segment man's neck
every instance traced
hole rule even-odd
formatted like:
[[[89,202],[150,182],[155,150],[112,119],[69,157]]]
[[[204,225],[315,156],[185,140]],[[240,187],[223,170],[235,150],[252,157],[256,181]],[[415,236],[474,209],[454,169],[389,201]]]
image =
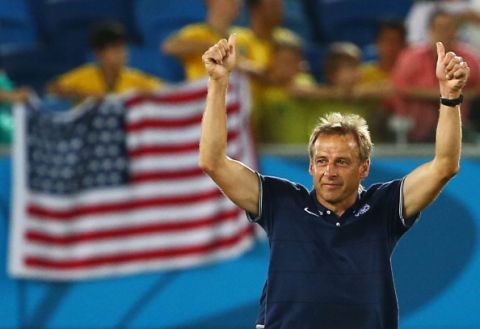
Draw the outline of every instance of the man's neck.
[[[319,203],[323,205],[325,207],[334,212],[337,217],[341,217],[345,212],[347,210],[353,206],[357,200],[358,196],[358,193],[353,194],[344,200],[340,202],[336,203],[332,203],[327,201],[323,199],[316,192],[316,197]]]
[[[119,78],[121,69],[114,67],[106,65],[101,65],[100,63],[100,69],[105,83],[108,90],[114,90]]]
[[[227,35],[228,34],[228,30],[230,26],[230,22],[228,22],[221,16],[213,14],[209,14],[206,21],[209,26],[217,33],[222,37]]]
[[[259,17],[252,17],[251,20],[251,28],[255,35],[263,39],[268,39],[268,40],[272,39],[274,27],[264,22],[263,18]]]

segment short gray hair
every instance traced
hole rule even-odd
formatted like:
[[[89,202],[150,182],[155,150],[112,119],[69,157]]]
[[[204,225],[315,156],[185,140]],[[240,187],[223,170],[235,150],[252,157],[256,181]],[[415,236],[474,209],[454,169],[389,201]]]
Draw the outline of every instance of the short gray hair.
[[[359,149],[359,157],[362,162],[369,159],[372,151],[373,145],[371,139],[369,129],[366,120],[362,117],[356,114],[329,113],[320,118],[318,123],[313,130],[310,136],[308,147],[310,160],[313,158],[313,146],[319,135],[323,134],[328,135],[346,135],[350,134],[353,135],[357,142]]]

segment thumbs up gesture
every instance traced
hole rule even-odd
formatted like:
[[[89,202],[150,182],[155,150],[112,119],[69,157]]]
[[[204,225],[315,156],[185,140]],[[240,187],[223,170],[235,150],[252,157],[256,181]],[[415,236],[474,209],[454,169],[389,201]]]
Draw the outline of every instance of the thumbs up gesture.
[[[468,64],[464,61],[462,57],[457,56],[454,52],[450,52],[446,53],[443,43],[437,42],[436,46],[437,48],[437,53],[436,76],[439,81],[441,97],[451,99],[458,98],[462,93],[462,91],[468,79],[470,71]]]
[[[217,80],[224,79],[224,78],[228,79],[229,74],[235,66],[236,62],[236,40],[234,34],[229,37],[228,42],[225,38],[221,40],[207,50],[202,57],[203,62],[210,78]]]

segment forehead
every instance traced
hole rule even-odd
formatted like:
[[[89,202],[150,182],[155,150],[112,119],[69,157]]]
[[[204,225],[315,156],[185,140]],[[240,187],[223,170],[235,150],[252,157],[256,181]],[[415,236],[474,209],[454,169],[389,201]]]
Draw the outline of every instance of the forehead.
[[[313,146],[313,156],[340,156],[359,157],[359,146],[355,138],[352,134],[320,134],[317,138]]]
[[[452,25],[455,26],[456,24],[455,18],[452,16],[448,14],[440,14],[436,16],[431,20],[431,26],[432,28],[440,26],[448,25]]]
[[[379,40],[390,39],[394,39],[392,38],[399,39],[404,39],[404,34],[399,29],[393,28],[384,28],[379,34],[378,38]]]

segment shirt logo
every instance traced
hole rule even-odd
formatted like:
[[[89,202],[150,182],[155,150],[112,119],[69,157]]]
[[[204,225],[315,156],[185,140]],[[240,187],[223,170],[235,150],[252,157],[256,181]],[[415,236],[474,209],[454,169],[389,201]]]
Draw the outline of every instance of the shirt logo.
[[[319,215],[309,210],[308,207],[305,207],[304,210],[306,212],[309,214],[314,215],[312,216],[320,217]]]
[[[365,204],[355,215],[355,217],[358,217],[364,214],[370,210],[370,206],[369,204]]]

